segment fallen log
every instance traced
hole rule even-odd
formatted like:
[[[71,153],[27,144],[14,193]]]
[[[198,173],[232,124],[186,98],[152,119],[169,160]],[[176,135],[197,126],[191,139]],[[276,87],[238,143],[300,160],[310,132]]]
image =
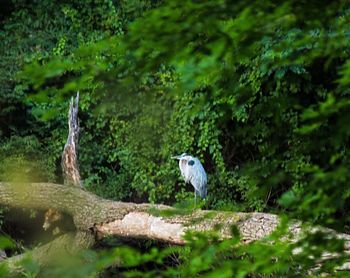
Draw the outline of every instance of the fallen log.
[[[72,217],[77,233],[85,232],[88,236],[80,239],[80,243],[74,246],[91,247],[94,241],[109,236],[133,239],[148,239],[160,241],[172,244],[185,244],[184,234],[188,231],[211,231],[215,229],[222,239],[231,237],[232,225],[236,226],[240,233],[242,243],[247,243],[264,238],[271,234],[279,224],[280,220],[278,216],[273,214],[253,212],[249,213],[194,210],[178,214],[177,209],[164,205],[142,204],[129,203],[107,200],[95,195],[80,188],[50,183],[30,183],[26,184],[0,183],[0,204],[8,207],[41,210],[56,209],[63,213]],[[324,229],[324,231],[346,241],[346,251],[350,251],[350,235],[336,233],[332,230]],[[288,229],[296,240],[302,231],[300,222],[295,222]],[[9,258],[9,262],[16,260]]]
[[[101,236],[111,236],[130,237],[161,240],[173,244],[184,244],[183,234],[188,230],[203,231],[209,231],[215,228],[223,238],[231,237],[231,225],[236,225],[240,231],[242,241],[247,242],[258,240],[269,235],[279,225],[279,217],[275,214],[252,212],[248,213],[238,212],[229,212],[198,210],[194,210],[184,214],[178,214],[174,208],[163,205],[129,203],[107,200],[79,188],[50,183],[34,183],[24,184],[0,183],[0,204],[8,207],[47,210],[51,208],[56,209],[72,217],[76,229],[82,231],[93,231]],[[301,227],[299,223],[295,223],[288,228],[295,235],[300,233]],[[341,238],[350,240],[350,235],[344,234],[336,234]],[[163,212],[174,212],[167,216],[161,216]]]
[[[223,237],[229,237],[231,233],[231,225],[237,225],[241,233],[242,240],[247,242],[259,239],[271,233],[278,226],[278,217],[272,214],[260,213],[245,213],[196,210],[184,215],[176,213],[176,209],[164,205],[142,204],[128,203],[106,200],[77,187],[70,187],[57,184],[47,183],[14,184],[6,183],[0,183],[0,204],[10,207],[41,210],[56,209],[72,217],[77,230],[93,230],[100,236],[107,236],[111,235],[125,237],[130,237],[160,240],[174,244],[184,244],[183,234],[188,230],[209,231],[220,225],[220,232]],[[154,212],[168,212],[174,211],[173,215],[168,217],[156,216]]]

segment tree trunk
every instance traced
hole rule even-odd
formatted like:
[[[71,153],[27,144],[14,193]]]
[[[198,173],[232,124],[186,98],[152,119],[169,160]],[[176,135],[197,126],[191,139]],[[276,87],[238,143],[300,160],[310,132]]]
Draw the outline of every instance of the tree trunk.
[[[7,206],[43,210],[53,208],[71,216],[77,229],[84,231],[92,229],[101,236],[108,235],[133,237],[160,240],[175,244],[184,244],[182,237],[187,230],[206,231],[211,230],[219,224],[221,225],[220,232],[223,237],[229,237],[232,224],[237,225],[244,241],[252,241],[263,237],[271,233],[278,224],[278,216],[270,214],[258,213],[218,212],[200,210],[192,211],[184,215],[177,214],[174,208],[162,205],[141,204],[127,203],[106,200],[79,188],[47,183],[18,184],[0,183],[0,203]],[[174,215],[167,217],[157,216],[163,212],[169,212]]]
[[[236,225],[240,232],[242,241],[247,242],[260,239],[270,234],[279,225],[279,217],[273,214],[252,212],[253,213],[211,211],[199,210],[178,213],[177,209],[165,205],[137,204],[106,200],[79,188],[48,183],[13,184],[7,183],[0,183],[0,204],[11,207],[45,210],[52,208],[59,210],[72,217],[77,230],[84,231],[92,230],[102,236],[108,235],[161,240],[173,244],[184,244],[185,242],[182,237],[187,230],[204,231],[209,231],[220,226],[218,230],[223,238],[231,237],[231,225]],[[294,235],[300,233],[300,223],[294,223],[290,229]],[[350,235],[344,234],[338,234],[342,239],[350,240]],[[162,216],[164,214],[169,216]]]
[[[90,247],[93,243],[93,239],[100,239],[106,236],[152,239],[173,244],[184,244],[183,234],[188,230],[201,231],[209,231],[216,228],[222,238],[231,237],[231,225],[236,225],[239,230],[242,242],[247,243],[267,236],[279,225],[279,219],[276,215],[264,213],[250,213],[195,210],[184,214],[169,206],[160,205],[128,203],[106,200],[79,188],[49,183],[12,184],[8,183],[0,183],[0,204],[10,207],[43,210],[52,208],[71,216],[78,233],[86,233],[88,236],[75,246]],[[295,223],[289,228],[295,239],[301,233],[300,223]],[[350,250],[350,236],[345,234],[336,235],[346,241],[347,249]],[[50,256],[41,255],[45,257],[43,266]],[[41,256],[39,251],[36,258],[40,260]],[[42,248],[42,253],[49,249]],[[334,234],[333,230],[326,230]],[[9,258],[9,262],[16,260]],[[70,242],[67,246],[71,246]]]

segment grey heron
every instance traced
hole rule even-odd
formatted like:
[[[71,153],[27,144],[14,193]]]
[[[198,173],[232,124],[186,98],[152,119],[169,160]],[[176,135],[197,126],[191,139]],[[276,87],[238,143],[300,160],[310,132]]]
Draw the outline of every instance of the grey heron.
[[[186,183],[189,183],[194,187],[195,201],[198,194],[202,199],[206,198],[207,194],[207,175],[201,163],[198,158],[192,156],[186,153],[180,155],[171,157],[179,160],[179,166],[181,174],[184,179]]]

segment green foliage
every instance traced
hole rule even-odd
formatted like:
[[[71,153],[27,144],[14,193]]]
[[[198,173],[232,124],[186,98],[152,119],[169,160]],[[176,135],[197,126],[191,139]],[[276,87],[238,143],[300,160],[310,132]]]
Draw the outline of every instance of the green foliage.
[[[1,158],[20,168],[29,168],[35,180],[59,180],[59,160],[66,136],[67,98],[79,90],[81,94],[80,110],[81,128],[79,159],[84,186],[100,195],[113,199],[164,203],[185,202],[192,198],[192,188],[181,181],[176,161],[171,161],[170,156],[186,151],[201,158],[209,175],[208,196],[205,206],[214,209],[285,212],[293,217],[345,231],[349,224],[348,212],[350,192],[347,185],[350,164],[349,139],[350,106],[348,85],[350,81],[349,42],[349,8],[346,1],[280,1],[237,1],[233,3],[227,1],[101,1],[45,1],[29,3],[15,0],[13,12],[5,17],[0,34],[1,42],[0,112]],[[181,260],[179,269],[171,268],[165,275],[206,275],[211,278],[216,273],[229,276],[291,276],[300,277],[306,274],[319,255],[315,250],[331,247],[325,238],[317,234],[304,238],[305,254],[293,255],[288,246],[277,244],[268,248],[259,242],[246,247],[237,247],[234,242],[209,244],[205,237],[180,252]],[[144,262],[142,255],[124,252],[137,261],[130,268]],[[5,168],[2,163],[0,173],[1,180],[11,179]],[[35,167],[26,161],[38,160]],[[311,253],[315,260],[308,260]],[[281,263],[269,265],[271,261]]]
[[[0,181],[32,181],[37,182],[54,180],[56,167],[55,162],[46,157],[46,152],[36,137],[32,136],[21,137],[13,136],[11,138],[0,145],[0,159],[2,162],[0,166]]]
[[[109,198],[169,203],[189,197],[185,192],[190,190],[179,179],[176,163],[170,160],[171,155],[185,151],[201,157],[209,174],[209,193],[208,205],[213,208],[264,210],[288,204],[287,209],[301,214],[300,197],[306,194],[323,198],[324,192],[309,185],[320,183],[312,173],[329,171],[328,161],[346,159],[346,141],[348,134],[344,124],[347,120],[347,93],[344,87],[347,83],[347,9],[339,17],[338,8],[343,5],[327,4],[329,12],[322,20],[315,14],[308,15],[309,20],[303,25],[303,9],[313,11],[315,3],[274,5],[263,6],[256,1],[247,6],[241,1],[229,6],[224,1],[180,4],[174,0],[166,3],[137,2],[116,4],[107,1],[94,10],[94,4],[63,3],[55,12],[64,14],[64,21],[55,16],[47,20],[58,29],[41,28],[40,34],[48,33],[56,39],[45,39],[46,51],[42,51],[42,41],[38,54],[25,58],[21,64],[31,62],[21,74],[16,87],[32,118],[30,122],[26,119],[24,131],[32,128],[46,147],[52,151],[51,159],[57,162],[64,141],[66,104],[62,100],[79,89],[82,95],[81,110],[82,137],[79,160],[86,187]],[[21,12],[13,13],[6,22],[7,30],[13,31],[11,24],[25,17],[39,22],[33,25],[23,23],[21,28],[33,32],[36,25],[43,27],[39,14],[45,14],[54,6],[48,3],[46,9],[33,12],[33,6],[23,6]],[[320,210],[308,216],[309,211],[305,210],[305,219],[319,221]],[[328,206],[340,196],[331,194],[329,201],[316,199]],[[342,213],[341,205],[331,211],[326,212],[324,220],[328,223],[327,214]],[[33,90],[41,92],[26,100],[25,95]],[[339,116],[339,122],[331,126],[328,122]],[[346,203],[347,194],[342,194],[342,204]],[[47,117],[49,121],[41,122],[38,117]],[[320,155],[320,146],[328,149]],[[330,175],[337,178],[334,167]],[[285,197],[278,203],[279,197],[286,192]],[[329,184],[327,194],[334,191]],[[35,41],[43,36],[36,35]]]
[[[309,233],[292,244],[287,244],[280,239],[286,234],[284,222],[269,238],[246,245],[240,244],[239,232],[236,228],[232,228],[232,239],[220,240],[216,231],[208,233],[190,232],[185,235],[187,242],[186,246],[176,246],[159,248],[152,246],[142,251],[131,247],[121,246],[109,250],[91,251],[84,251],[79,254],[68,258],[58,258],[54,265],[45,271],[45,275],[52,277],[112,277],[116,276],[125,277],[264,277],[304,277],[308,276],[315,277],[327,273],[328,277],[347,277],[347,273],[336,271],[336,267],[340,266],[348,257],[340,255],[319,266],[318,262],[323,252],[342,252],[344,246],[342,241],[320,232]],[[29,258],[24,258],[20,263],[24,268],[24,273],[29,275],[37,273],[34,262]],[[319,241],[324,242],[321,247]]]

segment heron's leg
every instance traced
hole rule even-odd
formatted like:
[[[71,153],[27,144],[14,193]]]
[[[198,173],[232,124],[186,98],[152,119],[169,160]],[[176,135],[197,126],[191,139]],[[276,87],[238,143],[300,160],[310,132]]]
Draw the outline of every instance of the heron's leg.
[[[197,193],[196,195],[196,190],[194,190],[194,194],[195,204],[195,208],[196,206],[196,199]]]

